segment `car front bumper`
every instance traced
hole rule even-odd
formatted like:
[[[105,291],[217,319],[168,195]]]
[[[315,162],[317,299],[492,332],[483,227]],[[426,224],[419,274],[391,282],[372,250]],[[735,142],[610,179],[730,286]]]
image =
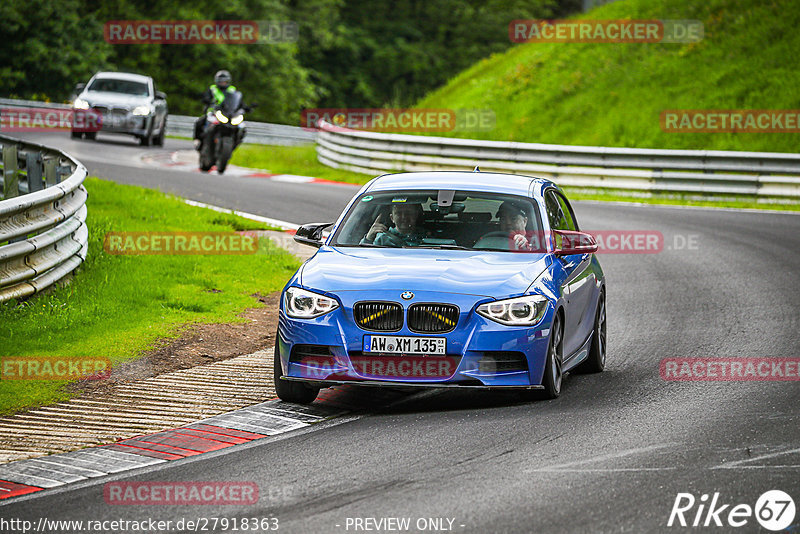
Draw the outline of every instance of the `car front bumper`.
[[[101,131],[105,132],[130,134],[139,136],[148,135],[152,120],[152,116],[136,116],[132,115],[118,116],[115,115],[111,117],[104,117],[101,128]]]
[[[151,132],[152,127],[151,125],[154,119],[154,115],[134,115],[129,111],[125,111],[118,109],[105,111],[101,109],[92,108],[94,112],[98,114],[100,122],[99,128],[93,127],[88,131],[96,131],[127,134],[138,136],[144,136]],[[79,129],[73,128],[77,131],[84,131]]]
[[[336,295],[341,306],[327,314],[314,319],[295,319],[287,316],[281,302],[277,343],[283,371],[284,379],[321,385],[350,384],[381,386],[497,388],[539,389],[542,382],[553,310],[551,305],[542,320],[533,327],[511,327],[494,322],[479,315],[474,310],[477,304],[491,299],[449,293],[417,292],[415,302],[438,302],[458,305],[460,312],[458,323],[453,331],[441,334],[423,334],[410,331],[406,322],[398,332],[378,332],[365,330],[356,325],[352,307],[356,302],[368,300],[386,301],[385,292],[357,292],[357,295]],[[446,354],[441,356],[370,353],[363,352],[364,336],[371,335],[446,338]],[[406,309],[411,304],[398,302]]]

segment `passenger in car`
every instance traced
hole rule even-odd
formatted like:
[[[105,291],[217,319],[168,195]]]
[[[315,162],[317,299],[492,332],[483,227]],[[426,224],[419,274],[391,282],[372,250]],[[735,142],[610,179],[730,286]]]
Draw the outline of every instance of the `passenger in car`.
[[[388,227],[382,220],[381,215],[377,217],[361,243],[373,243],[380,246],[398,247],[419,245],[426,236],[421,226],[423,215],[423,207],[417,203],[396,203],[391,205],[390,218],[394,226]]]

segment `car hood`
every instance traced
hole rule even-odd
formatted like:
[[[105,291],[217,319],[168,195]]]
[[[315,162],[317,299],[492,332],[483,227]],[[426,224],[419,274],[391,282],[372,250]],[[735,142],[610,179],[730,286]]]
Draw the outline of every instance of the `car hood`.
[[[99,105],[108,106],[131,107],[146,104],[150,102],[150,97],[146,96],[126,95],[127,94],[97,91],[86,91],[80,95],[80,98],[89,102],[92,106]]]
[[[496,298],[523,293],[548,265],[546,254],[424,249],[335,248],[323,246],[318,253],[303,265],[300,275],[300,283],[306,288],[332,292],[364,290],[410,290],[468,294]]]

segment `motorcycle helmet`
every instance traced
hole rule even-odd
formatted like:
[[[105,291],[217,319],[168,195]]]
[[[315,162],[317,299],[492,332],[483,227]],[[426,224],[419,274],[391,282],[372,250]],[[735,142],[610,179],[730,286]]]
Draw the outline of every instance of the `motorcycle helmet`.
[[[227,89],[231,85],[232,79],[231,74],[226,70],[220,70],[215,74],[214,78],[214,82],[216,86],[223,90]]]

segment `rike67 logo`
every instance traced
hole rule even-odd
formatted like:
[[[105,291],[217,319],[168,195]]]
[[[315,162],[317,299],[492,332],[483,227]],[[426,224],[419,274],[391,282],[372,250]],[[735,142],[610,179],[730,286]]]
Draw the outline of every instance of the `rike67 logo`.
[[[748,524],[754,516],[763,529],[771,531],[780,531],[785,529],[794,522],[796,511],[795,504],[791,496],[780,490],[771,490],[762,494],[757,500],[753,508],[748,504],[736,504],[724,503],[720,498],[720,492],[715,492],[709,501],[709,494],[703,494],[698,500],[692,493],[678,493],[675,500],[667,523],[668,527],[676,526],[687,527],[708,527],[712,526],[734,528],[742,527]]]

